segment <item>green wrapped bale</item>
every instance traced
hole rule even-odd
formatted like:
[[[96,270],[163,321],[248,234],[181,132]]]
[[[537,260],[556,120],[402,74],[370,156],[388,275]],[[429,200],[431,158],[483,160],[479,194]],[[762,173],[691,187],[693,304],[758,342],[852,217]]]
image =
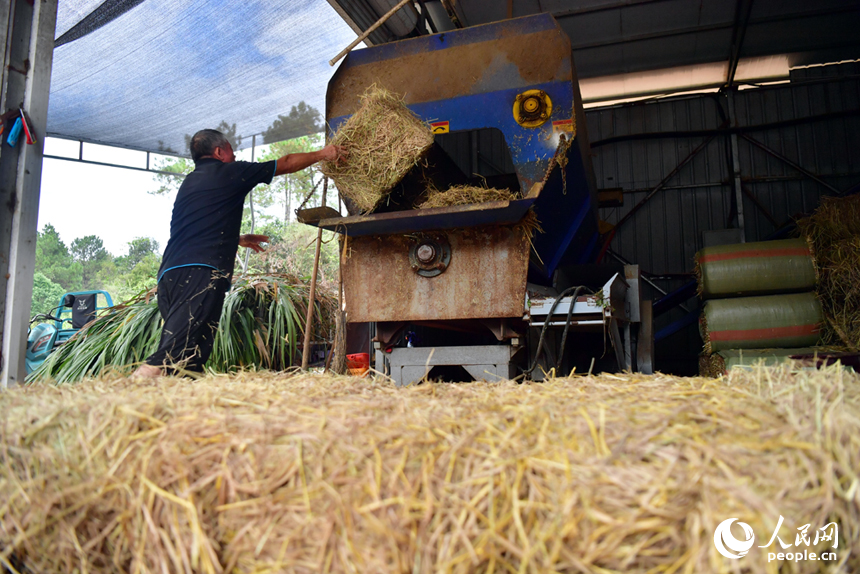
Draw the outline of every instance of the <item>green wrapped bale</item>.
[[[782,240],[747,243],[709,247],[701,250],[696,256],[696,267],[699,295],[704,298],[743,296],[809,291],[814,288],[816,281],[816,270],[807,242],[803,239]]]
[[[813,292],[711,300],[706,302],[700,324],[700,331],[705,344],[705,353],[709,354],[726,349],[753,349],[807,347],[819,344],[821,324],[823,320],[821,305]]]

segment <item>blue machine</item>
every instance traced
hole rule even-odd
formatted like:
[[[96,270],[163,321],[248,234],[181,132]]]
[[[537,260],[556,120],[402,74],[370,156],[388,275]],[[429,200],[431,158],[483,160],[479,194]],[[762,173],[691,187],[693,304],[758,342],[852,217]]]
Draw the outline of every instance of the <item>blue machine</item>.
[[[544,232],[533,239],[536,256],[531,258],[532,279],[547,283],[560,264],[592,262],[598,235],[596,194],[582,107],[569,39],[550,14],[542,14],[391,43],[351,52],[330,81],[327,96],[327,120],[331,134],[358,108],[360,95],[373,83],[403,96],[408,107],[441,134],[455,134],[491,128],[500,131],[509,154],[522,198],[500,206],[473,206],[338,217],[331,212],[314,222],[310,217],[305,221],[332,230],[345,230],[351,237],[514,223],[533,205]]]
[[[87,323],[96,317],[96,311],[114,306],[109,292],[98,290],[86,291],[72,292],[64,294],[59,303],[52,311],[56,311],[56,315],[46,314],[37,314],[31,322],[46,320],[51,322],[37,324],[29,330],[25,359],[27,376],[42,364],[52,352],[74,335]],[[100,304],[99,295],[104,299],[105,304]],[[64,327],[68,323],[70,327]]]
[[[569,38],[550,14],[542,14],[389,43],[351,52],[329,82],[325,109],[330,136],[360,108],[360,98],[373,84],[401,96],[410,110],[432,127],[436,141],[421,164],[391,190],[385,203],[369,214],[361,213],[344,197],[350,215],[344,216],[327,207],[298,211],[300,221],[347,235],[349,250],[341,265],[347,322],[374,324],[375,368],[389,374],[399,384],[409,384],[427,376],[463,380],[464,373],[476,379],[530,375],[556,367],[569,372],[581,360],[604,355],[603,333],[611,332],[619,369],[631,368],[629,336],[620,334],[618,323],[638,322],[637,290],[620,275],[600,280],[605,305],[562,283],[569,278],[582,286],[581,264],[594,262],[598,236],[597,200],[584,116]],[[516,192],[516,199],[458,206],[414,209],[430,185],[443,190],[454,185],[484,185]],[[516,227],[533,207],[543,232],[529,238]],[[570,310],[565,321],[552,316],[559,304]],[[566,345],[568,327],[579,337],[576,345]],[[552,339],[556,357],[541,351]]]

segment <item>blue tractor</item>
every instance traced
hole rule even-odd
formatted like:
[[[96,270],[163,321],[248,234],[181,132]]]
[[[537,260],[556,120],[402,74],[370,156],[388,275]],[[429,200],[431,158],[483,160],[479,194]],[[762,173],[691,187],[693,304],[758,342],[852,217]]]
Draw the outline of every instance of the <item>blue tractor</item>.
[[[98,290],[66,293],[61,298],[58,306],[52,309],[53,315],[41,313],[34,316],[30,323],[25,358],[27,376],[38,368],[54,350],[67,341],[85,325],[95,318],[99,310],[114,306],[109,292]],[[33,322],[48,321],[39,323],[33,326]]]

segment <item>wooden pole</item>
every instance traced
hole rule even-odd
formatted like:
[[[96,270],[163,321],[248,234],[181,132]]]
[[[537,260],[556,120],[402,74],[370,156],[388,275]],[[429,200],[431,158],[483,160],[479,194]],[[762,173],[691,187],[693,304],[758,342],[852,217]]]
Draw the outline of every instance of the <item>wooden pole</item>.
[[[402,0],[398,4],[371,26],[329,62],[330,66],[334,66],[339,60],[347,54],[357,45],[364,40],[374,31],[398,11],[412,0]]]
[[[336,317],[336,328],[335,339],[332,351],[331,371],[337,374],[346,374],[347,370],[346,352],[347,334],[346,335],[347,324],[345,314],[343,310],[343,267],[348,251],[348,235],[344,232],[342,240],[342,247],[340,255],[339,266],[338,307]]]
[[[313,313],[315,305],[315,294],[322,240],[322,228],[319,228],[316,242],[315,253],[310,289],[304,336],[304,341],[302,353],[302,370],[307,370],[309,362],[310,343]],[[322,206],[324,208],[326,203],[327,183],[327,178],[325,176],[323,185]]]

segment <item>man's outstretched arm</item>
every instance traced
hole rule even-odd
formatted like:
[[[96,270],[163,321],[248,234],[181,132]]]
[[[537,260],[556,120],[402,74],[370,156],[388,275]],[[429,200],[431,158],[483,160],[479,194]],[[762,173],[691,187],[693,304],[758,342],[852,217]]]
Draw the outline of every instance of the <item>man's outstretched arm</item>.
[[[315,152],[297,153],[289,154],[281,157],[277,161],[277,166],[275,172],[275,176],[292,173],[303,170],[313,164],[323,160],[332,161],[338,160],[346,155],[342,146],[329,145]]]

